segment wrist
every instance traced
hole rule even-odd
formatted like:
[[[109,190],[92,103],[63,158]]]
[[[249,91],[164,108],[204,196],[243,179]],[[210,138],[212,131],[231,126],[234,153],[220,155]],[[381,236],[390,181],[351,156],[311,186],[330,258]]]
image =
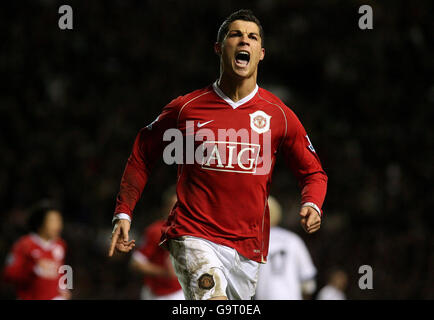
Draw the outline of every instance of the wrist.
[[[128,220],[130,223],[131,225],[131,218],[128,214],[124,213],[119,213],[115,215],[112,220],[112,224],[114,224],[116,221],[121,220]]]
[[[302,203],[302,208],[305,207],[310,207],[314,209],[315,209],[315,211],[319,214],[320,218],[322,218],[322,214],[321,210],[315,203],[311,202],[307,202],[303,204]]]

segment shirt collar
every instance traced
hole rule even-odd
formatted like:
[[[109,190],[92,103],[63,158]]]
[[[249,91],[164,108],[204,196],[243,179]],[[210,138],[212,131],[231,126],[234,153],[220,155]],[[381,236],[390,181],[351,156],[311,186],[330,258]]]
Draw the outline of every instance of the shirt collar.
[[[37,234],[36,233],[32,233],[31,236],[32,240],[41,247],[45,250],[47,250],[51,248],[54,244],[54,241],[52,240],[46,240],[42,238]]]
[[[217,95],[225,101],[234,109],[235,109],[241,105],[251,100],[256,94],[258,90],[258,86],[256,83],[254,90],[249,94],[245,97],[236,102],[233,101],[223,93],[223,91],[219,88],[217,83],[217,79],[213,84],[213,89]]]

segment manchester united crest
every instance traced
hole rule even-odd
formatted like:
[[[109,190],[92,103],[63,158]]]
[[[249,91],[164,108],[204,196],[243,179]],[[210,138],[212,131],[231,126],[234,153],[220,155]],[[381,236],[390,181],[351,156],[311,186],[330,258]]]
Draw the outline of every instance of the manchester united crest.
[[[251,129],[258,133],[259,134],[267,132],[270,128],[270,124],[271,116],[268,115],[264,112],[259,110],[251,114],[249,114],[250,118],[250,123]]]

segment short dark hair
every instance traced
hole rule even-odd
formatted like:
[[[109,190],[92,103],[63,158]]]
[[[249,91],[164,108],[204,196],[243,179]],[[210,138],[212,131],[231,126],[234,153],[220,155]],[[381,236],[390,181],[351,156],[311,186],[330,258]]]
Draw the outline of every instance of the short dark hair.
[[[40,201],[34,205],[30,209],[30,215],[28,221],[28,228],[30,232],[37,232],[42,226],[44,222],[46,216],[49,211],[56,211],[61,212],[59,205],[53,200],[49,199],[45,199]]]
[[[224,20],[219,29],[217,35],[217,42],[221,43],[224,39],[229,30],[229,26],[233,21],[238,20],[248,21],[256,23],[259,29],[259,31],[261,39],[261,44],[263,48],[264,44],[264,32],[261,24],[258,18],[254,15],[252,11],[248,9],[242,9],[233,13]]]

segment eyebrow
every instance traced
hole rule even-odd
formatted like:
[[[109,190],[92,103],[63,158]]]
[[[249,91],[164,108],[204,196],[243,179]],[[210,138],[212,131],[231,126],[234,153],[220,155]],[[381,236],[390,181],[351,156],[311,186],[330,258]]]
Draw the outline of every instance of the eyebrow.
[[[238,29],[231,29],[233,30],[229,30],[228,33],[228,34],[232,32],[238,32],[242,33],[242,31]],[[253,35],[251,34],[259,36],[261,35],[256,32],[251,32],[249,33],[247,34],[249,35]]]

